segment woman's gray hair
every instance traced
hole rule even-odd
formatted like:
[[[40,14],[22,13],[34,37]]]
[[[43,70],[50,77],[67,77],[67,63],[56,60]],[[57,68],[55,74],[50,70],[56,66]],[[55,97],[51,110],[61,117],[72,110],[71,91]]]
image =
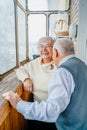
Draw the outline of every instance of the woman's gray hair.
[[[53,48],[57,49],[59,54],[61,54],[59,55],[63,54],[67,52],[69,52],[73,54],[74,54],[74,44],[71,39],[67,38],[59,38],[59,40],[58,38],[54,44]]]
[[[53,45],[55,41],[55,39],[49,36],[44,36],[46,37],[41,37],[38,42],[39,46],[42,42],[51,42]]]

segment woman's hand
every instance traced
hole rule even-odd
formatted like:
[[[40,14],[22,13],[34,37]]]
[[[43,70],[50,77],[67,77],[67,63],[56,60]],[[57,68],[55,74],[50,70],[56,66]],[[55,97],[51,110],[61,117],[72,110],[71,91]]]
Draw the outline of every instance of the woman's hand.
[[[24,89],[25,90],[30,92],[30,94],[33,90],[33,84],[31,79],[27,78],[28,79],[25,79],[23,83]]]

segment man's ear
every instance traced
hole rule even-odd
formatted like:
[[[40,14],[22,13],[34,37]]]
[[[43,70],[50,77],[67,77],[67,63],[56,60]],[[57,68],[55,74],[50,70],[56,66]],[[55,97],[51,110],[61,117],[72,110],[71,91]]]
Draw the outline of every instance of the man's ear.
[[[55,55],[57,58],[59,54],[58,53],[57,49],[54,49],[55,53]]]

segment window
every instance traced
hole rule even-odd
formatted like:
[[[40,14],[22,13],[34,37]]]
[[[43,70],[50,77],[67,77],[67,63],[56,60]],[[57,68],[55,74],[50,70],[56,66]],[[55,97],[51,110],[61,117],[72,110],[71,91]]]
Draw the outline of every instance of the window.
[[[16,57],[15,42],[15,27],[14,20],[15,22],[14,17],[14,4],[12,0],[2,0],[4,1],[0,1],[0,74],[2,74],[9,70],[15,66],[16,66]]]
[[[25,28],[25,15],[23,11],[19,8],[18,9],[18,38],[19,52],[19,62],[20,62],[26,59],[26,40],[25,33],[26,35]]]
[[[1,75],[19,65],[19,64],[27,62],[28,57],[32,60],[34,55],[39,55],[37,47],[39,38],[43,36],[49,36],[56,37],[55,30],[55,22],[59,19],[59,20],[63,21],[66,20],[68,24],[68,16],[67,11],[65,11],[66,15],[66,19],[65,16],[65,14],[63,16],[64,10],[67,10],[68,10],[69,6],[69,0],[26,0],[17,0],[17,2],[14,0],[4,0],[0,2],[0,75]],[[63,29],[65,29],[66,26],[65,25]],[[61,20],[60,17],[59,15],[61,15]],[[14,5],[17,4],[16,6]],[[27,8],[28,6],[28,10]],[[28,31],[28,35],[27,33]]]
[[[28,18],[28,22],[29,26],[28,24],[29,30],[28,28],[29,32],[29,58],[32,59],[34,54],[38,54],[38,50],[37,47],[39,38],[43,36],[46,36],[46,16],[43,14],[30,14]]]
[[[33,11],[37,11],[39,10],[42,11],[40,10],[46,11],[59,10],[61,11],[68,10],[69,6],[69,0],[28,0],[28,6],[29,10]]]

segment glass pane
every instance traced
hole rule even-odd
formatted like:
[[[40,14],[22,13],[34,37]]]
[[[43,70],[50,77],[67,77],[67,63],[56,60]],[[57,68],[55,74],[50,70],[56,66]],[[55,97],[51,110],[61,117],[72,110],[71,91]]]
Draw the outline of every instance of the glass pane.
[[[23,7],[26,8],[26,0],[18,0]]]
[[[15,25],[14,20],[15,22],[14,17],[14,4],[12,0],[4,0],[0,1],[0,74],[2,74],[14,67],[16,64],[16,58],[15,43]]]
[[[69,29],[68,24],[68,15],[66,12],[62,14],[51,14],[49,17],[49,35],[54,37],[58,37],[64,35],[62,36],[67,36],[68,34],[68,27]]]
[[[38,39],[42,36],[46,36],[46,16],[43,14],[31,14],[33,15],[29,15],[28,20],[29,24],[28,28],[29,27],[28,31],[29,29],[29,58],[32,59],[34,54],[38,54],[37,45]]]
[[[28,0],[28,6],[29,10],[33,11],[42,10],[46,11],[47,9],[47,11],[52,10],[60,10],[61,11],[68,10],[69,6],[69,0]]]
[[[26,59],[26,45],[25,32],[25,15],[23,11],[19,8],[18,9],[18,37],[19,51],[19,60],[20,62]]]

